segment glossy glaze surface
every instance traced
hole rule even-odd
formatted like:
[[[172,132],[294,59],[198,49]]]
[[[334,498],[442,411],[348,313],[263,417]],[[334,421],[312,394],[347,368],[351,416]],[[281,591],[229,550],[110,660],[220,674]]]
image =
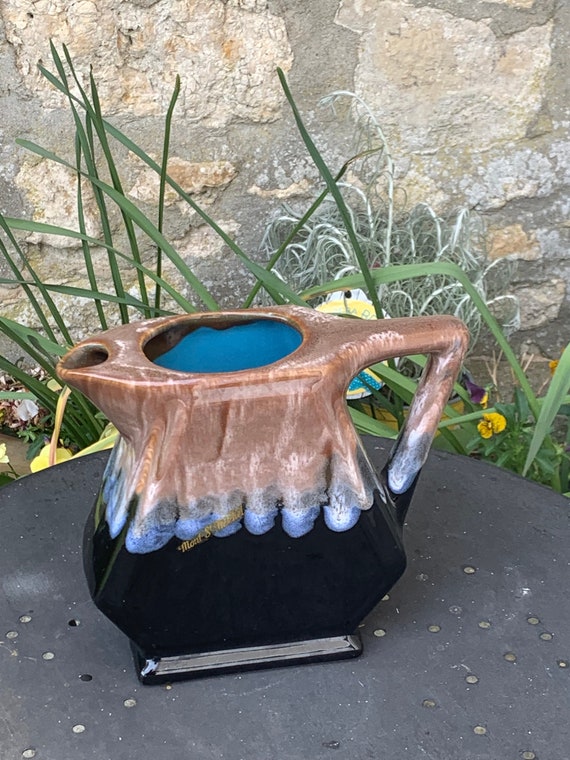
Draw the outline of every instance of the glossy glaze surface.
[[[196,676],[196,654],[216,668],[289,664],[298,657],[352,657],[360,650],[351,637],[360,622],[401,576],[406,563],[401,527],[423,462],[468,344],[464,325],[451,317],[374,321],[343,319],[295,306],[237,312],[199,314],[145,321],[117,328],[77,346],[58,365],[59,376],[88,395],[117,427],[121,435],[107,464],[100,495],[86,527],[84,554],[86,574],[95,605],[132,640],[140,679],[160,679],[157,666],[179,678]],[[352,377],[375,361],[420,352],[431,354],[405,424],[382,473],[373,472],[346,408],[345,394]],[[220,371],[220,346],[230,337],[260,328],[265,333],[284,334],[294,342],[260,345],[259,366],[252,368],[251,345],[243,369],[235,369],[241,345],[233,346],[228,371]],[[209,371],[181,371],[178,359],[168,367],[159,366],[162,358],[180,352],[188,338],[190,367]],[[211,339],[206,363],[194,364],[194,352],[205,329]]]
[[[360,464],[358,439],[346,407],[345,392],[352,378],[363,368],[378,360],[423,351],[431,356],[385,475],[386,487],[393,495],[407,492],[426,458],[441,413],[450,393],[467,344],[467,333],[462,323],[451,317],[381,320],[376,321],[345,319],[298,307],[279,307],[235,312],[196,314],[144,321],[114,329],[81,344],[64,357],[58,368],[62,380],[83,390],[119,429],[121,436],[105,476],[104,497],[110,536],[117,537],[128,523],[126,549],[136,554],[157,551],[175,537],[190,541],[207,527],[218,535],[230,535],[237,526],[236,515],[244,509],[243,526],[253,534],[269,531],[279,508],[285,531],[293,537],[303,535],[323,509],[330,530],[350,530],[361,511],[370,508],[377,484]],[[269,365],[247,370],[208,373],[184,372],[158,366],[155,362],[202,327],[225,333],[265,320],[302,336],[302,344],[287,356]]]
[[[371,509],[364,512],[356,525],[346,532],[330,532],[320,514],[311,532],[294,540],[282,530],[279,517],[271,530],[260,537],[242,530],[227,538],[209,537],[194,545],[174,539],[160,550],[146,554],[134,554],[126,550],[123,536],[112,539],[97,504],[89,519],[85,535],[85,567],[91,593],[96,604],[136,645],[146,658],[151,658],[350,634],[403,573],[406,564],[401,527],[396,519],[396,508],[388,505],[377,495]],[[399,510],[407,509],[407,499]]]

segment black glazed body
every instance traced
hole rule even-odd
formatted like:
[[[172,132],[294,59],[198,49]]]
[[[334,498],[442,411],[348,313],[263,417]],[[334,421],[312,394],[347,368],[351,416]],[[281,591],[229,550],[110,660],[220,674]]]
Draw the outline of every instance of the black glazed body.
[[[90,592],[97,607],[130,638],[140,664],[151,659],[354,634],[364,618],[403,574],[406,564],[401,525],[413,488],[396,505],[386,505],[377,494],[372,507],[362,513],[356,525],[345,533],[328,530],[321,514],[309,534],[293,539],[281,529],[279,517],[270,532],[256,537],[243,528],[233,535],[217,539],[214,535],[188,549],[179,539],[172,539],[164,548],[148,554],[132,554],[125,550],[123,533],[112,541],[100,505],[96,505],[88,519],[85,534],[84,561]]]

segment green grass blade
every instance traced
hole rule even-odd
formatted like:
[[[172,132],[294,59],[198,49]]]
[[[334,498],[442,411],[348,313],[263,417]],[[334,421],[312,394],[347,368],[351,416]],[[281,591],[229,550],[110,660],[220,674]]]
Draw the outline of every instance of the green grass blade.
[[[21,284],[28,300],[40,322],[43,328],[49,336],[55,339],[51,326],[48,321],[39,302],[28,285],[26,283],[20,270],[1,237],[0,238],[0,251],[9,267],[15,274],[15,278],[3,278],[4,284]],[[0,215],[0,225],[5,230],[12,240],[15,240],[10,231],[5,224],[4,218]]]
[[[38,275],[19,245],[11,230],[7,218],[0,214],[0,228],[4,231],[22,263],[24,268],[31,276],[34,284],[41,294],[49,314],[65,340],[70,340],[68,329],[58,309],[50,295],[44,287],[41,279]],[[55,340],[55,335],[44,311],[28,285],[22,285],[30,303],[39,319],[43,329],[49,337]],[[22,272],[0,238],[0,250],[9,266],[18,277],[22,279]]]
[[[142,301],[127,293],[124,297],[106,293],[101,291],[73,286],[58,285],[44,282],[43,287],[48,291],[90,300],[95,300],[123,305],[136,309],[143,314],[146,313],[147,305]],[[198,310],[172,286],[143,265],[135,265],[129,256],[118,251],[114,251],[116,256],[123,257],[133,266],[138,266],[143,273],[153,280],[181,306],[185,312],[194,312]],[[36,284],[17,278],[0,278],[0,284],[17,284],[32,287]],[[173,314],[168,310],[160,309],[160,315]],[[69,231],[72,237],[77,237],[79,233]],[[89,236],[85,236],[85,241],[93,241]],[[69,345],[74,341],[70,340]]]
[[[176,77],[174,90],[166,113],[161,168],[159,186],[158,214],[157,227],[162,235],[163,231],[165,201],[166,183],[172,121],[175,106],[179,96],[181,83],[178,74]],[[162,277],[162,250],[160,246],[157,247],[156,273],[158,277]],[[155,291],[154,307],[156,313],[160,309],[161,297],[161,288],[157,284]]]
[[[69,348],[72,344],[63,345],[46,337],[36,330],[19,323],[6,317],[0,316],[0,330],[23,348],[29,346],[33,350],[41,351],[49,365],[52,366],[55,358],[63,355]]]
[[[386,364],[374,364],[372,369],[396,394],[405,404],[411,404],[417,388],[417,382],[404,376],[396,370]],[[465,447],[453,430],[448,430],[446,426],[440,425],[439,429],[441,433],[448,441],[455,451],[461,454],[467,454]],[[449,417],[457,418],[457,413],[450,404],[446,404],[443,414]],[[458,425],[455,418],[453,424]]]
[[[51,54],[62,81],[57,80],[45,69],[41,65],[39,69],[43,76],[66,95],[71,109],[76,131],[76,135],[81,145],[88,175],[98,176],[95,144],[92,127],[93,121],[93,110],[85,92],[77,78],[72,65],[71,70],[84,103],[71,93],[63,63],[54,44],[50,42]],[[104,194],[96,187],[92,185],[95,200],[99,214],[99,218],[107,248],[108,261],[115,290],[119,297],[125,296],[120,270],[113,252],[113,239]],[[123,306],[119,307],[121,321],[126,324],[129,320],[128,310]],[[85,128],[80,118],[76,105],[85,110]],[[57,160],[61,163],[67,164],[59,158],[52,155],[50,160]]]
[[[56,343],[50,341],[35,330],[27,327],[5,317],[0,317],[0,331],[10,340],[28,354],[28,356],[50,376],[55,376],[55,365],[56,357],[60,356],[65,352],[65,348]]]
[[[158,229],[122,192],[101,181],[98,177],[91,175],[84,175],[93,185],[117,204],[124,216],[128,216],[166,254],[208,309],[219,310],[219,306],[209,292]],[[281,289],[285,291],[288,287],[273,274],[264,272],[262,267],[251,262],[252,266],[257,268],[275,290]],[[86,238],[79,233],[57,227],[47,225],[52,234],[61,234],[81,240]],[[27,220],[18,220],[10,219],[9,224],[14,228],[24,229]],[[139,272],[145,271],[150,274],[150,270],[144,268],[140,262],[129,259]],[[32,144],[32,146],[39,155],[52,155],[50,152]],[[109,251],[118,252],[106,240],[104,245]],[[70,168],[74,168],[67,162],[58,157],[58,162]],[[117,294],[125,300],[125,292],[122,288]],[[94,241],[88,239],[98,245],[103,245],[102,241]],[[304,303],[295,294],[297,302]]]
[[[152,222],[130,200],[110,186],[92,177],[91,181],[98,185],[117,205],[123,209],[153,242],[160,246],[164,252],[185,278],[208,309],[219,310],[218,304],[171,245]],[[262,266],[252,261],[240,251],[239,256],[243,258],[251,272],[263,282],[264,286],[277,301],[286,300],[303,305],[302,299],[274,274],[265,270]],[[211,223],[224,239],[231,240],[212,220]],[[240,250],[232,240],[232,245],[235,249]]]
[[[538,453],[544,441],[549,434],[554,420],[561,407],[565,402],[566,395],[570,390],[570,345],[568,345],[562,354],[542,403],[523,469],[522,475],[525,476]]]
[[[366,414],[349,406],[349,411],[352,419],[358,431],[363,434],[394,439],[398,436],[396,431],[381,421],[373,418]]]
[[[224,242],[249,270],[263,285],[277,303],[289,302],[304,305],[303,300],[273,273],[266,270],[251,259],[233,240],[193,199],[180,185],[167,175],[165,181],[203,220]],[[103,119],[102,122],[107,133],[141,160],[160,176],[161,168],[151,157],[121,131]],[[69,91],[60,81],[40,65],[40,71],[52,85],[69,97],[70,101],[85,109],[86,105]],[[69,165],[64,160],[52,153],[28,141],[17,141],[21,145],[43,157],[55,160],[64,165]],[[113,246],[106,240],[108,250],[112,250]],[[177,266],[176,261],[172,262]]]
[[[167,175],[166,182],[223,241],[245,266],[261,283],[277,303],[287,302],[305,306],[303,299],[285,283],[274,274],[252,260],[235,242],[193,199],[177,182]],[[148,166],[160,176],[161,167],[136,144],[119,130],[106,121],[105,126],[108,132],[132,153],[142,160]]]
[[[94,183],[90,182],[91,187],[97,206],[107,253],[107,259],[115,292],[119,298],[125,298],[126,291],[120,267],[117,260],[116,249],[113,243],[113,238],[105,195]],[[87,146],[84,151],[86,169],[88,177],[99,177],[95,156],[95,138],[93,132],[92,121],[87,113],[85,119],[85,131]],[[121,321],[124,325],[129,322],[128,310],[120,305],[119,311]],[[80,121],[77,126],[78,135],[84,134]]]
[[[378,318],[383,313],[378,299],[377,290],[369,267],[361,248],[353,225],[351,216],[340,189],[306,129],[288,86],[285,76],[282,70],[278,68],[277,72],[286,98],[293,113],[299,132],[308,151],[336,204],[358,262],[365,284],[365,288],[372,303]]]
[[[454,278],[459,281],[472,300],[510,365],[514,375],[525,395],[534,418],[538,420],[539,410],[539,405],[535,395],[523,370],[499,325],[463,270],[455,264],[446,262],[427,263],[395,266],[372,270],[371,275],[376,285],[387,284],[401,280],[417,278],[435,274],[442,274]],[[307,300],[339,290],[360,288],[366,284],[362,275],[351,275],[303,291],[302,297]]]
[[[45,286],[49,291],[78,298],[118,304],[122,304],[135,309],[143,315],[146,314],[147,304],[129,294],[122,298],[113,294],[109,294],[98,290],[94,290],[73,286],[66,286],[46,283]]]
[[[21,138],[16,138],[16,144],[32,153],[36,154],[40,157],[56,163],[60,164],[69,168],[73,168],[71,164],[53,152],[29,140]]]
[[[127,293],[124,298],[99,291],[94,292],[88,289],[71,286],[61,286],[53,284],[46,284],[46,288],[51,291],[81,298],[92,299],[95,297],[100,300],[112,303],[122,304],[135,309],[144,315],[147,311],[149,305]],[[137,265],[143,273],[148,275],[152,279],[168,294],[172,297],[175,302],[185,311],[189,313],[195,312],[198,310],[172,286],[167,282],[161,278],[157,277],[153,271],[148,269],[143,264]],[[172,314],[170,310],[160,309],[158,315]],[[130,257],[126,256],[130,262]]]
[[[275,266],[287,248],[315,213],[330,193],[327,187],[315,200],[304,214],[295,225],[278,248],[272,255],[264,268],[270,272]],[[351,164],[369,154],[377,152],[378,148],[373,150],[365,151],[349,159],[343,166],[335,178],[335,182],[339,182],[346,172]],[[249,308],[260,289],[262,286],[259,280],[254,286],[243,304],[243,308]]]
[[[36,397],[31,392],[19,391],[0,391],[0,399],[5,400],[25,400],[23,399],[32,400],[36,400]]]
[[[440,421],[438,428],[443,428],[458,425],[460,426],[469,422],[474,422],[481,419],[483,415],[493,413],[496,411],[494,407],[490,407],[485,409],[481,409],[467,414],[457,414],[453,417],[449,417]]]
[[[92,102],[92,108],[94,115],[90,110],[89,115],[92,119],[107,165],[112,181],[113,186],[121,195],[125,195],[120,178],[107,137],[103,121],[97,87],[91,70],[90,75],[90,87]],[[132,220],[121,208],[122,216],[133,259],[137,263],[142,263],[138,242]],[[148,294],[144,277],[141,272],[137,270],[138,285],[142,300],[145,304],[149,304]],[[76,82],[78,81],[67,48],[64,48],[66,56]],[[148,306],[145,312],[146,317],[152,316],[152,310]]]
[[[80,173],[82,164],[81,158],[82,153],[81,141],[76,133],[75,139],[77,174],[77,206],[79,230],[82,234],[86,235],[86,225],[84,212],[82,186]],[[90,247],[84,239],[81,242],[82,251],[85,267],[91,289],[94,293],[99,290],[96,277]],[[95,297],[93,300],[102,330],[108,329],[108,324],[101,300]]]
[[[163,279],[156,276],[154,272],[143,265],[135,263],[130,256],[119,251],[103,241],[91,237],[77,231],[45,223],[8,217],[4,220],[10,228],[17,230],[47,234],[59,235],[80,241],[85,240],[89,245],[107,248],[116,257],[125,259],[128,263],[156,282],[185,310],[192,313],[197,309],[173,287]],[[159,235],[159,240],[163,246],[174,259],[174,263],[198,293],[203,290],[207,293],[204,287],[191,271],[164,237]],[[95,298],[112,301],[125,306],[129,305],[139,309],[142,302],[127,294],[114,298],[98,291],[86,291],[82,297]],[[46,289],[55,289],[54,285],[48,285]],[[13,279],[6,282],[20,282],[20,280]],[[74,341],[70,340],[70,344]]]
[[[289,302],[304,305],[303,300],[290,288],[275,275],[253,261],[233,240],[193,199],[180,185],[167,175],[165,179],[167,184],[184,200],[223,241],[242,262],[245,266],[264,286],[277,303]],[[162,168],[136,144],[122,132],[102,118],[102,123],[108,135],[115,139],[160,176]],[[67,87],[43,67],[39,66],[40,70],[47,80],[60,91],[67,95],[69,100],[85,110],[87,105],[71,93]],[[45,157],[52,157],[60,163],[67,165],[61,158],[27,141],[21,141],[23,146]],[[113,248],[107,240],[108,251]],[[177,266],[176,261],[172,262]]]
[[[185,278],[208,309],[219,310],[219,305],[164,236],[158,229],[144,214],[141,210],[124,195],[113,187],[91,176],[89,180],[94,183],[109,197],[116,203],[119,207],[156,245],[160,245],[161,248]],[[133,265],[140,263],[133,261]]]

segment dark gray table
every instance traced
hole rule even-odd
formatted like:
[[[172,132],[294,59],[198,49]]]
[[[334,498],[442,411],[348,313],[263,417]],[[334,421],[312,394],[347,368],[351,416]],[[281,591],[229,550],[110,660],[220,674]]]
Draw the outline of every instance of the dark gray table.
[[[159,687],[144,687],[137,683],[126,638],[91,605],[82,572],[80,547],[84,520],[97,489],[106,455],[94,455],[23,479],[0,491],[0,760],[115,760],[188,758],[192,760],[389,760],[433,758],[439,760],[568,760],[570,756],[570,502],[552,492],[489,466],[434,451],[426,465],[408,518],[406,533],[409,566],[405,575],[362,627],[365,654],[356,660],[226,676]],[[385,443],[368,438],[368,451],[377,462],[385,456]]]

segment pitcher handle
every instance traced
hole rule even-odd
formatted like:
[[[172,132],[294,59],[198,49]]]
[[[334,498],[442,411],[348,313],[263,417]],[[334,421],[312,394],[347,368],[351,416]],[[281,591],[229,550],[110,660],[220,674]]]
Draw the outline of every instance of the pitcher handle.
[[[403,494],[412,487],[426,459],[439,422],[451,394],[469,343],[469,333],[463,322],[452,316],[431,316],[382,320],[363,320],[343,319],[344,326],[338,331],[345,334],[341,337],[338,333],[335,353],[342,362],[342,366],[346,373],[343,379],[347,383],[361,370],[375,363],[388,359],[419,353],[428,354],[429,358],[410,406],[408,417],[395,443],[386,466],[383,471],[383,476],[393,498]]]

